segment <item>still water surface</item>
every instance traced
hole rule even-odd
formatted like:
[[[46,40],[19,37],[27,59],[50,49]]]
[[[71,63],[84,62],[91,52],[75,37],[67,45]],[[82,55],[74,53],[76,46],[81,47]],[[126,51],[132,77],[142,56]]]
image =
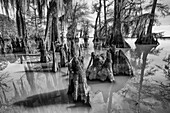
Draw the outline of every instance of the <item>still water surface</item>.
[[[88,83],[91,87],[92,91],[91,98],[91,107],[84,105],[80,103],[73,103],[67,95],[68,80],[67,71],[66,67],[60,70],[62,71],[55,73],[48,72],[26,71],[32,68],[40,68],[41,65],[33,63],[29,63],[20,64],[19,60],[14,63],[9,64],[0,74],[6,73],[6,71],[9,75],[8,81],[9,79],[11,81],[9,83],[10,89],[6,94],[6,96],[9,100],[22,103],[27,103],[25,107],[12,106],[13,109],[9,112],[34,113],[113,113],[131,113],[139,111],[144,113],[146,112],[150,113],[151,112],[155,113],[160,110],[163,113],[168,111],[169,101],[170,97],[164,98],[165,94],[160,96],[158,92],[152,91],[152,93],[148,94],[144,91],[150,91],[160,87],[160,83],[169,84],[169,79],[166,74],[164,67],[168,62],[163,61],[170,53],[170,39],[159,40],[160,44],[157,47],[144,45],[138,46],[134,44],[136,39],[125,39],[131,45],[131,49],[126,49],[124,51],[132,65],[134,73],[134,77],[131,78],[126,76],[115,76],[116,82],[114,83],[103,82],[97,81],[89,81]],[[90,59],[90,55],[92,51],[94,51],[97,53],[102,53],[102,51],[95,51],[93,48],[92,39],[89,39],[90,44],[88,49],[83,51],[83,55],[85,56],[85,67],[87,67]],[[164,90],[160,90],[164,93],[170,89],[165,89],[161,88]],[[33,58],[31,59],[28,58],[27,60],[33,61]],[[80,44],[84,41],[80,40]],[[140,78],[142,74],[144,77]],[[35,60],[38,58],[34,58]]]

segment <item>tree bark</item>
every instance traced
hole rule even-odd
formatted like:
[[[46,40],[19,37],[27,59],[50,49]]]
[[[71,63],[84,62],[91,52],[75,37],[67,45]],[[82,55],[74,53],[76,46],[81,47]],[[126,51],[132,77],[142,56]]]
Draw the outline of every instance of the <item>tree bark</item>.
[[[107,21],[106,23],[107,18],[106,5],[106,0],[103,0],[104,8],[104,21],[105,33],[106,39],[107,37]]]
[[[27,40],[26,42],[27,38],[26,34],[27,36],[26,31],[26,26],[24,18],[22,14],[22,7],[20,5],[21,1],[19,0],[17,0],[16,3],[16,18],[17,26],[18,34],[20,37],[21,35],[23,40],[23,44],[24,48],[23,46],[23,52],[26,53],[27,53]]]
[[[117,16],[117,0],[115,0],[114,3],[114,15],[113,28],[112,33],[114,34],[116,24]]]
[[[36,13],[36,9],[37,8],[33,9],[34,11],[35,21],[35,25],[36,35],[37,33],[37,24]]]
[[[56,52],[55,42],[59,42],[60,44],[58,29],[58,12],[55,16],[55,18],[53,14],[52,26],[52,38],[51,36],[52,40],[51,39],[52,46],[51,48],[53,52],[53,64],[52,71],[55,72],[57,71],[56,59],[55,50]]]
[[[70,75],[69,76],[69,84],[68,93],[66,93],[72,96],[73,96],[73,100],[76,101],[81,101],[85,103],[85,104],[89,104],[89,93],[91,88],[87,85],[87,81],[85,73],[83,69],[83,65],[80,59],[76,56],[74,56],[72,61],[71,62],[69,66]]]
[[[64,49],[63,44],[61,48],[60,46],[60,63],[61,67],[65,67],[66,65],[65,66],[66,62],[66,51]]]
[[[121,29],[120,14],[120,10],[119,12],[120,7],[119,4],[120,6],[119,2],[121,2],[119,0],[115,0],[114,7],[114,18],[113,27],[113,31],[110,43],[110,46],[112,46],[112,44],[116,45],[117,48],[120,42],[118,41],[123,38],[121,33]]]
[[[130,48],[130,47],[127,42],[126,43],[122,35],[121,28],[121,11],[122,13],[121,8],[121,4],[125,1],[119,0],[115,0],[114,7],[114,18],[113,29],[113,33],[112,31],[110,42],[110,46],[116,45],[117,48]]]
[[[57,72],[57,68],[56,59],[55,49],[55,45],[53,41],[52,45],[53,47],[52,51],[53,53],[53,59],[52,70],[53,72]]]
[[[98,23],[97,25],[99,17],[99,12],[97,12],[97,16],[95,21],[95,25],[94,30],[95,30],[94,33],[94,40],[98,39],[97,38],[97,27]]]
[[[153,3],[152,9],[151,12],[151,19],[150,19],[147,31],[147,35],[151,35],[152,31],[152,27],[154,22],[155,11],[157,2],[157,0],[154,0]]]
[[[101,12],[102,2],[103,1],[99,0],[99,32],[98,30],[99,34],[99,38],[101,38]]]
[[[43,39],[41,39],[40,45],[41,43],[40,48],[40,55],[41,53],[40,62],[43,63],[47,63],[48,59],[47,61],[47,55],[48,57],[46,47]]]
[[[147,27],[143,26],[144,24],[145,26],[148,20],[147,18],[143,23],[143,24],[140,22],[140,23],[143,28],[141,28],[141,33],[139,33],[140,36],[139,37],[136,41],[135,43],[138,44],[158,44],[157,38],[156,40],[155,38],[152,34],[152,28],[154,23],[155,9],[156,11],[157,0],[153,0],[152,9],[150,15],[149,22],[146,33],[145,32],[145,28]],[[138,32],[140,32],[139,30]]]

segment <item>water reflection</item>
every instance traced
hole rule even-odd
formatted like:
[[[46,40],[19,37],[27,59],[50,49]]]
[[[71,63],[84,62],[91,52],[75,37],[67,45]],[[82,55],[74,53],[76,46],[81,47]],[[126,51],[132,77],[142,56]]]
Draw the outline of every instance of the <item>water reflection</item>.
[[[19,83],[15,81],[14,83],[16,88],[16,94],[19,93],[18,95],[22,96],[24,97],[19,97],[23,100],[21,101],[17,101],[17,104],[27,106],[27,110],[26,108],[22,109],[22,107],[19,107],[19,112],[40,113],[51,112],[55,111],[72,113],[78,113],[82,112],[87,113],[109,113],[113,112],[113,104],[116,99],[120,100],[123,98],[114,94],[124,87],[129,77],[122,77],[124,76],[115,77],[116,81],[116,83],[112,84],[105,82],[94,81],[90,82],[90,80],[88,83],[91,87],[94,94],[92,99],[91,108],[87,106],[85,106],[80,103],[73,103],[71,99],[66,95],[68,84],[68,76],[66,75],[67,69],[63,68],[59,71],[56,73],[52,73],[47,70],[40,70],[41,66],[39,63],[35,63],[30,61],[29,62],[21,64],[19,65],[23,67],[22,73],[23,77],[20,75],[19,79]],[[136,64],[132,67],[139,66],[138,71],[140,68],[140,84],[138,84],[138,100],[136,104],[137,104],[139,108],[143,104],[143,100],[142,94],[145,90],[145,94],[149,94],[146,89],[145,85],[143,84],[144,78],[144,73],[148,63],[147,62],[148,54],[159,53],[163,49],[159,49],[159,51],[157,51],[156,46],[136,45],[136,49],[134,50],[130,50],[132,60],[136,59]],[[84,50],[85,62],[88,62],[90,58],[90,54],[93,49],[87,49],[89,50]],[[155,69],[154,68],[149,71],[150,75],[155,73]],[[123,52],[128,53],[129,49],[127,52],[126,50]],[[126,109],[125,105],[122,109]],[[16,67],[20,64],[15,64]],[[162,91],[165,90],[162,87]],[[148,89],[148,91],[152,91],[150,90]],[[96,52],[98,52],[97,49]],[[128,102],[127,99],[126,102]],[[27,97],[26,99],[24,98]]]
[[[33,70],[32,72],[32,67],[33,67],[31,63],[26,63],[24,69],[25,67],[26,77],[27,81],[31,89],[31,92],[36,93],[36,89],[35,80],[35,74]]]
[[[156,45],[136,45],[136,50],[138,58],[141,58],[142,55],[142,60],[141,71],[139,84],[138,95],[138,99],[137,103],[138,101],[137,106],[138,104],[137,112],[140,113],[140,109],[141,97],[141,93],[144,77],[144,73],[146,65],[147,57],[150,52],[158,46]]]
[[[131,49],[130,52],[130,61],[132,65],[135,69],[136,70],[140,70],[142,65],[142,60],[144,59],[141,57],[145,55],[147,58],[148,54],[152,55],[156,55],[158,56],[161,52],[163,49],[164,48],[157,48],[159,49],[155,48],[158,46],[154,45],[136,45],[136,48],[135,49]],[[150,61],[149,61],[146,57],[146,65],[148,65],[152,62]]]
[[[10,77],[14,78],[12,83],[11,84],[11,91],[8,93],[7,98],[9,97],[12,98],[11,103],[14,102],[18,106],[14,106],[10,109],[13,109],[14,112],[20,113],[18,112],[41,113],[45,113],[49,112],[49,113],[57,111],[57,113],[61,113],[65,112],[70,113],[109,113],[111,112],[112,102],[113,93],[118,91],[124,87],[129,78],[128,76],[119,76],[115,77],[116,81],[115,83],[102,82],[98,81],[88,81],[88,84],[91,86],[92,90],[91,107],[84,105],[81,103],[73,103],[71,98],[66,94],[68,86],[68,81],[67,68],[62,68],[56,73],[54,73],[50,72],[51,68],[50,69],[44,68],[42,70],[42,67],[48,65],[47,67],[51,67],[51,64],[42,64],[39,62],[39,58],[38,56],[32,57],[28,56],[30,57],[22,57],[23,59],[22,65],[18,62],[13,63],[8,66],[5,71],[9,71],[10,73]],[[90,42],[89,47],[88,49],[84,49],[82,52],[83,56],[85,56],[84,60],[85,64],[85,68],[87,67],[90,57],[91,52],[97,52],[101,53],[106,50],[97,51],[99,50],[94,50],[93,47],[92,38],[88,41]]]
[[[23,113],[50,113],[55,111],[58,113],[110,113],[114,112],[131,113],[136,113],[138,110],[145,113],[147,112],[152,113],[169,113],[170,93],[170,82],[169,84],[170,77],[168,77],[168,69],[170,68],[165,66],[169,66],[168,53],[169,55],[169,43],[166,39],[164,42],[160,40],[159,48],[150,46],[142,45],[137,45],[130,50],[124,52],[128,55],[134,71],[134,77],[126,84],[129,78],[130,77],[115,77],[117,83],[111,84],[106,82],[94,81],[88,81],[88,83],[91,87],[93,92],[91,107],[83,105],[80,103],[73,103],[71,99],[66,95],[68,84],[68,76],[66,75],[67,69],[63,67],[60,72],[54,73],[50,72],[47,70],[41,70],[42,65],[38,62],[36,62],[38,58],[26,58],[30,63],[23,62],[23,64],[19,64],[18,62],[10,63],[2,72],[9,72],[10,76],[8,77],[13,80],[9,84],[10,88],[9,92],[5,92],[4,94],[0,92],[1,97],[0,98],[5,104],[5,101],[10,102],[14,101],[20,103],[20,105],[24,103],[26,107],[17,106],[12,107],[10,112]],[[93,51],[100,52],[91,48],[93,44],[90,44],[88,49],[83,50],[83,56],[85,56],[86,68],[90,57],[90,53]],[[31,89],[31,87],[36,89],[35,94]],[[27,107],[29,106],[36,106],[34,107]],[[165,60],[163,58],[166,56]],[[16,96],[19,95],[19,97]]]

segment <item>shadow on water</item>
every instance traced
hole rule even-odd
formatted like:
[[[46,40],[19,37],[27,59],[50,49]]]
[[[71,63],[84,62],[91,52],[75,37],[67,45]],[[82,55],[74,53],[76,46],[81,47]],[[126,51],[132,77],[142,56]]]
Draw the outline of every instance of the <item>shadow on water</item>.
[[[67,95],[67,90],[69,89],[61,89],[63,90],[59,90],[51,92],[46,93],[38,94],[31,96],[30,96],[23,100],[15,102],[15,103],[12,104],[15,106],[23,106],[27,108],[32,108],[44,106],[54,105],[61,104],[74,104],[68,108],[84,107],[90,107],[89,105],[85,105],[82,103],[76,102],[78,103],[73,102],[73,98],[69,95]]]

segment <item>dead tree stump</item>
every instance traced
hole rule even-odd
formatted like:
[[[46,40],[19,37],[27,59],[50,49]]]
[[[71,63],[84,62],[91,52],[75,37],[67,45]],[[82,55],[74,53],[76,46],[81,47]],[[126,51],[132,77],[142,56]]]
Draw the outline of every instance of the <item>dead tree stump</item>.
[[[90,88],[87,84],[86,76],[84,71],[83,69],[83,65],[81,61],[78,57],[73,57],[71,61],[70,62],[69,67],[68,65],[69,71],[69,83],[68,94],[72,95],[73,96],[73,100],[76,101],[81,101],[85,103],[89,103],[89,96]]]

